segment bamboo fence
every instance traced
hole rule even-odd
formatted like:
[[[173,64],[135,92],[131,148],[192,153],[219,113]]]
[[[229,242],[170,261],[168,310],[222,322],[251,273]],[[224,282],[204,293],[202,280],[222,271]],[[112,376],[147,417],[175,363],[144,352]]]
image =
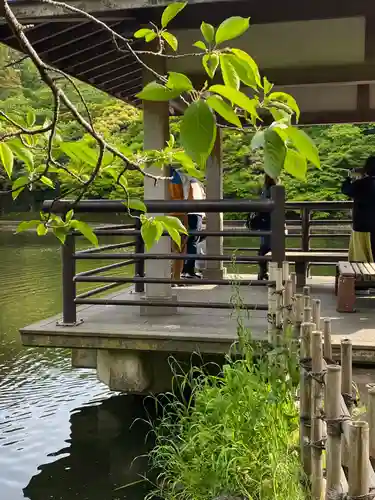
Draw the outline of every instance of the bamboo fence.
[[[299,344],[300,374],[299,406],[300,416],[300,445],[303,474],[308,486],[308,497],[312,500],[375,500],[375,474],[371,460],[375,460],[375,386],[368,389],[368,422],[354,420],[351,415],[354,405],[352,371],[352,342],[346,338],[341,341],[341,363],[337,363],[332,359],[331,322],[329,318],[321,319],[321,301],[311,297],[310,287],[304,287],[303,294],[296,294],[295,274],[289,274],[289,266],[285,262],[280,269],[275,263],[270,263],[270,279],[276,283],[269,287],[268,299],[269,303],[269,316],[268,341],[274,345],[280,345],[287,330],[292,328],[295,343]]]

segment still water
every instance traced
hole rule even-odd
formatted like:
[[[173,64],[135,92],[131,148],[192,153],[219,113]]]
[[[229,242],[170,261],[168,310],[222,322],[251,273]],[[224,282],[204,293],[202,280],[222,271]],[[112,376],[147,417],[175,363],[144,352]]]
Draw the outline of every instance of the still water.
[[[24,498],[35,500],[103,500],[121,499],[142,500],[147,487],[140,485],[116,491],[117,487],[137,481],[145,469],[145,459],[133,460],[143,454],[151,444],[144,444],[148,427],[135,419],[146,417],[144,402],[140,397],[113,395],[96,379],[95,372],[87,370],[72,370],[68,351],[47,349],[26,349],[21,346],[18,331],[20,327],[61,311],[60,269],[59,246],[53,238],[41,238],[29,233],[16,236],[9,231],[0,231],[0,496],[1,500],[18,500]]]

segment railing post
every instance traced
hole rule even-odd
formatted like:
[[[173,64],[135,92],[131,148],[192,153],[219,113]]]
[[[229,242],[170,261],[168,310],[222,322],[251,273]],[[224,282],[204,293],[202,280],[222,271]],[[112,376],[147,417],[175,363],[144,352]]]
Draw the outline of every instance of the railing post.
[[[144,278],[145,274],[144,270],[145,266],[145,262],[144,259],[138,259],[135,264],[135,277],[140,278]],[[135,240],[135,253],[140,254],[144,254],[144,242],[141,234],[137,234]],[[144,292],[144,283],[140,282],[135,283],[135,291],[140,293]],[[137,216],[135,226],[136,230],[141,231],[141,220]]]
[[[302,251],[307,252],[310,250],[310,246],[309,242],[310,236],[310,208],[306,207],[305,206],[302,210],[302,228],[301,226],[302,232],[302,238],[301,247]]]
[[[62,274],[63,296],[63,319],[61,324],[66,325],[76,325],[77,321],[75,300],[76,294],[76,284],[74,280],[76,269],[74,256],[75,248],[75,242],[73,234],[69,233],[66,237],[65,242],[61,247],[62,263]]]
[[[271,213],[271,241],[272,261],[277,263],[280,268],[285,258],[285,188],[279,184],[271,187],[271,198],[274,203],[274,208]]]

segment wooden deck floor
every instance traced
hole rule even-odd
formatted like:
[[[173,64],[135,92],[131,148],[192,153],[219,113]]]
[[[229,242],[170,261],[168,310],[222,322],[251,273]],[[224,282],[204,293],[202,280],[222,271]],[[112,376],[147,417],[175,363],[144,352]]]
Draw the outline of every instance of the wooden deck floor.
[[[27,346],[114,349],[126,349],[146,351],[180,352],[225,353],[236,338],[237,318],[239,313],[228,310],[220,310],[179,308],[177,314],[169,314],[165,316],[141,316],[139,306],[92,305],[80,307],[78,317],[83,319],[83,323],[74,327],[56,326],[56,321],[61,317],[53,317],[21,329],[22,342]],[[336,312],[333,290],[334,277],[315,277],[307,281],[312,287],[312,296],[322,300],[322,317],[331,317],[334,344],[339,344],[341,338],[348,337],[352,339],[354,350],[354,361],[359,362],[375,363],[375,295],[358,299],[358,312],[351,314],[340,314]],[[184,288],[176,288],[177,299],[186,301],[219,302],[230,302],[236,294],[231,286],[194,285]],[[255,339],[266,340],[267,323],[265,311],[241,312],[242,321]],[[243,286],[240,290],[242,300],[246,303],[267,303],[267,288]],[[127,290],[115,294],[117,298],[139,298],[139,295]],[[241,278],[250,279],[249,274]]]

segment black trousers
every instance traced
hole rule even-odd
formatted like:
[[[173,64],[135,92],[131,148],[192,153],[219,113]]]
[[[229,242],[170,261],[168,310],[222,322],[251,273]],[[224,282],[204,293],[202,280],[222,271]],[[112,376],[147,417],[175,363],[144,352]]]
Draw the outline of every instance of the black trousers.
[[[202,222],[203,216],[196,214],[188,214],[188,229],[194,231],[202,231]],[[188,254],[197,255],[197,246],[200,241],[201,237],[197,235],[189,235],[187,242],[187,246],[186,246]],[[184,264],[183,271],[181,272],[192,275],[195,273],[195,259],[187,259]]]
[[[259,256],[264,256],[269,252],[271,251],[271,244],[270,237],[261,237],[260,247],[258,253]],[[264,276],[267,272],[267,263],[268,262],[264,261],[263,262],[259,262],[259,272],[260,276]]]

